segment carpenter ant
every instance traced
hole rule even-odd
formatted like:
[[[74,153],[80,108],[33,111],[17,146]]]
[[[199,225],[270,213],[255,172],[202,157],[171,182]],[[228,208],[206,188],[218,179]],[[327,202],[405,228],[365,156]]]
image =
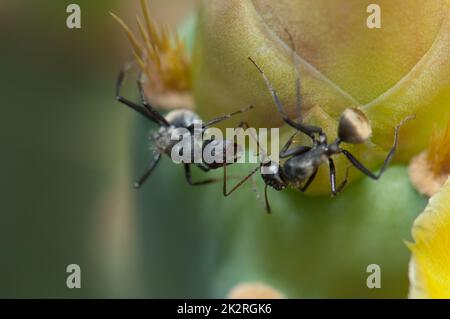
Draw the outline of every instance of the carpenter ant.
[[[283,164],[272,162],[263,162],[228,192],[226,188],[226,184],[224,179],[223,193],[226,197],[240,186],[256,172],[259,167],[265,167],[269,174],[260,174],[265,184],[265,202],[267,213],[271,211],[267,195],[268,185],[279,192],[289,186],[299,189],[301,192],[305,192],[311,184],[316,176],[319,166],[328,161],[332,196],[336,195],[347,185],[348,171],[347,167],[346,177],[340,185],[336,185],[336,173],[335,166],[332,156],[343,153],[353,166],[372,179],[378,180],[385,170],[393,157],[397,147],[399,128],[407,121],[415,117],[411,115],[404,119],[396,126],[393,145],[388,153],[378,174],[373,173],[354,157],[351,153],[340,146],[342,142],[353,144],[359,144],[368,140],[371,135],[371,127],[367,118],[363,112],[356,108],[347,108],[342,114],[339,121],[337,138],[330,145],[327,141],[327,136],[320,127],[299,123],[291,119],[284,113],[282,104],[274,88],[263,71],[251,57],[247,58],[253,63],[263,78],[271,94],[280,115],[285,123],[297,130],[288,140],[279,153],[279,159],[287,159]],[[300,132],[311,138],[312,146],[298,146],[290,149],[294,137]],[[297,77],[297,109],[300,109],[299,88],[299,80]]]
[[[150,163],[148,168],[139,180],[134,184],[135,188],[140,188],[154,170],[161,158],[162,153],[171,157],[172,150],[178,141],[171,138],[173,133],[178,129],[182,128],[187,129],[189,133],[188,140],[190,144],[186,149],[193,150],[195,149],[194,143],[201,142],[200,149],[203,151],[206,146],[210,145],[217,149],[224,151],[219,155],[222,156],[222,161],[204,162],[202,157],[200,164],[193,160],[195,155],[191,154],[191,160],[187,162],[182,162],[186,179],[190,185],[203,185],[219,181],[211,178],[199,181],[193,181],[191,175],[191,164],[196,166],[205,172],[222,167],[230,164],[236,162],[240,155],[239,147],[235,142],[224,139],[217,139],[209,138],[203,141],[203,135],[208,127],[230,118],[235,115],[245,112],[253,108],[252,106],[216,118],[202,124],[199,134],[202,137],[200,141],[194,137],[194,124],[201,119],[197,114],[190,110],[186,109],[179,109],[171,111],[165,116],[162,115],[151,106],[145,97],[140,77],[139,75],[137,83],[141,100],[141,104],[133,102],[120,95],[120,91],[127,71],[130,66],[125,66],[119,73],[116,83],[116,99],[159,126],[159,129],[150,133],[150,138],[154,145],[155,153],[154,157]]]

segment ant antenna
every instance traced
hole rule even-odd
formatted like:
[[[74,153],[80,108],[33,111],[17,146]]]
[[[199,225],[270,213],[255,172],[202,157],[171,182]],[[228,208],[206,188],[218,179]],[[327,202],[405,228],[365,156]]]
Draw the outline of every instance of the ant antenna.
[[[266,162],[266,158],[268,158],[267,154],[260,144],[258,138],[254,136],[252,131],[250,129],[249,132],[249,136],[256,142],[258,149],[257,154],[259,158],[260,152],[264,155],[264,159],[260,159],[260,164],[257,166],[246,176],[239,182],[229,191],[227,191],[227,165],[224,165],[223,168],[224,177],[223,178],[223,192],[224,196],[228,196],[232,193],[237,189],[249,179],[259,170],[261,169],[262,164]],[[249,127],[248,123],[244,122],[242,122],[238,125],[238,129],[248,129]]]
[[[247,57],[251,63],[256,67],[265,82],[268,89],[274,101],[278,111],[282,118],[285,123],[294,128],[309,136],[314,142],[315,138],[315,134],[322,134],[322,128],[310,125],[306,125],[302,123],[298,123],[293,120],[287,116],[283,109],[283,106],[278,96],[277,91],[273,87],[271,83],[266,75],[259,65],[255,62],[251,56]]]
[[[252,131],[249,131],[249,136],[256,141],[258,149],[258,156],[260,152],[265,159],[260,159],[260,164],[256,167],[246,176],[239,182],[229,191],[227,191],[226,180],[227,182],[226,165],[224,165],[223,192],[224,196],[228,196],[232,193],[248,180],[251,179],[253,183],[252,176],[259,170],[260,170],[263,164],[267,162],[265,161],[270,158],[264,148],[260,144],[258,138],[253,135]],[[269,203],[267,191],[269,185],[265,184],[264,195],[264,202],[267,213],[271,213],[271,209]],[[249,127],[246,122],[241,122],[238,128],[244,129]],[[258,199],[260,198],[259,194],[255,188],[253,187]]]
[[[279,113],[287,120],[290,120],[284,111],[276,91],[267,77],[265,73],[262,69],[250,55],[248,59],[257,69],[263,78],[274,100]]]

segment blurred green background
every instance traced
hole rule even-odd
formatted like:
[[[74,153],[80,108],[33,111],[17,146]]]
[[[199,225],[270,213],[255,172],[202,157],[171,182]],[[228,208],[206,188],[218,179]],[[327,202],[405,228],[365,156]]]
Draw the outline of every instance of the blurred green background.
[[[130,196],[149,196],[147,187],[137,195],[132,188],[133,177],[129,176],[130,150],[133,142],[131,123],[138,117],[114,100],[114,82],[118,70],[129,57],[129,46],[121,30],[107,12],[113,11],[134,25],[134,16],[138,11],[138,1],[62,1],[44,0],[40,1],[4,0],[0,2],[1,90],[1,142],[3,147],[0,185],[1,201],[0,224],[0,297],[152,297],[154,293],[143,288],[148,286],[138,270],[153,262],[150,255],[148,262],[139,262],[135,252],[139,239],[136,232],[136,214],[130,204]],[[160,21],[174,25],[190,12],[194,1],[149,1]],[[82,272],[82,288],[69,290],[66,286],[66,266],[72,263],[80,264]],[[66,7],[71,3],[79,3],[82,13],[82,28],[71,30],[66,27]],[[133,85],[129,85],[124,93],[133,98],[137,97]],[[148,153],[136,162],[143,169],[150,153]],[[171,208],[155,207],[155,211],[169,213]],[[155,174],[153,184],[165,177],[160,174]],[[169,280],[173,274],[167,273],[165,280]],[[146,139],[146,132],[137,139]],[[163,205],[165,198],[158,200]]]

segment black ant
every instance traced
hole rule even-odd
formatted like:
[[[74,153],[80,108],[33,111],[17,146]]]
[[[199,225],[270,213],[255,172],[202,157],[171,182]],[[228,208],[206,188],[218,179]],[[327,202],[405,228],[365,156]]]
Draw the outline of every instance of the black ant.
[[[139,75],[137,83],[142,105],[131,101],[120,95],[120,91],[124,80],[125,74],[129,67],[125,66],[119,73],[116,83],[116,99],[159,126],[159,129],[150,133],[150,138],[154,145],[155,149],[155,155],[150,163],[149,167],[142,176],[135,184],[135,188],[140,188],[154,170],[161,158],[162,153],[171,156],[172,150],[178,141],[171,138],[174,131],[180,128],[184,128],[189,131],[189,135],[188,139],[191,145],[185,148],[192,150],[195,149],[193,144],[197,142],[194,131],[194,124],[201,119],[195,112],[187,109],[178,109],[170,111],[165,117],[152,107],[145,97],[141,80]],[[200,181],[193,181],[191,175],[191,164],[196,166],[205,172],[231,164],[237,161],[240,156],[239,148],[237,144],[232,141],[224,139],[216,139],[210,138],[203,141],[203,135],[207,128],[231,117],[249,110],[253,108],[253,105],[229,114],[218,117],[202,124],[199,134],[201,138],[201,155],[207,145],[214,143],[214,150],[223,150],[222,155],[222,160],[209,162],[203,161],[203,155],[200,163],[195,162],[193,151],[190,156],[192,160],[183,163],[186,180],[191,185],[203,185],[219,181],[216,179],[207,179]]]
[[[347,108],[342,114],[339,121],[337,138],[330,145],[327,140],[327,136],[320,127],[299,123],[291,119],[284,113],[282,104],[276,92],[264,72],[251,57],[247,58],[253,63],[263,78],[271,94],[280,115],[285,123],[297,130],[288,140],[279,153],[279,159],[287,159],[282,165],[271,161],[263,162],[228,192],[226,188],[226,184],[224,184],[223,192],[225,196],[229,195],[247,180],[261,167],[265,167],[266,173],[261,175],[265,184],[265,202],[267,213],[271,211],[267,195],[268,185],[279,192],[289,186],[295,187],[302,192],[306,191],[316,176],[319,166],[328,161],[332,196],[337,194],[347,185],[348,175],[348,167],[345,179],[340,185],[336,185],[336,170],[332,156],[343,153],[353,166],[369,177],[375,180],[379,179],[392,159],[397,148],[399,128],[407,121],[415,116],[409,116],[396,125],[393,145],[388,153],[378,174],[373,173],[354,157],[351,153],[340,146],[342,142],[353,144],[363,143],[369,139],[372,132],[368,119],[362,111],[356,108]],[[312,146],[299,146],[289,149],[298,131],[311,138]],[[297,93],[296,109],[300,109],[299,86],[299,80],[297,77],[296,81]]]

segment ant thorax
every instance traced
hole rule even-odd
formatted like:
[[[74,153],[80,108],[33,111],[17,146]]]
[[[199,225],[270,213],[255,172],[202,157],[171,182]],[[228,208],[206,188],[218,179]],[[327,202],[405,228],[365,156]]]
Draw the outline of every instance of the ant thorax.
[[[327,145],[318,145],[310,150],[310,151],[301,155],[290,158],[284,163],[283,168],[283,172],[290,185],[297,188],[302,186],[310,176],[314,173],[317,168],[328,160],[327,152],[328,150]]]

